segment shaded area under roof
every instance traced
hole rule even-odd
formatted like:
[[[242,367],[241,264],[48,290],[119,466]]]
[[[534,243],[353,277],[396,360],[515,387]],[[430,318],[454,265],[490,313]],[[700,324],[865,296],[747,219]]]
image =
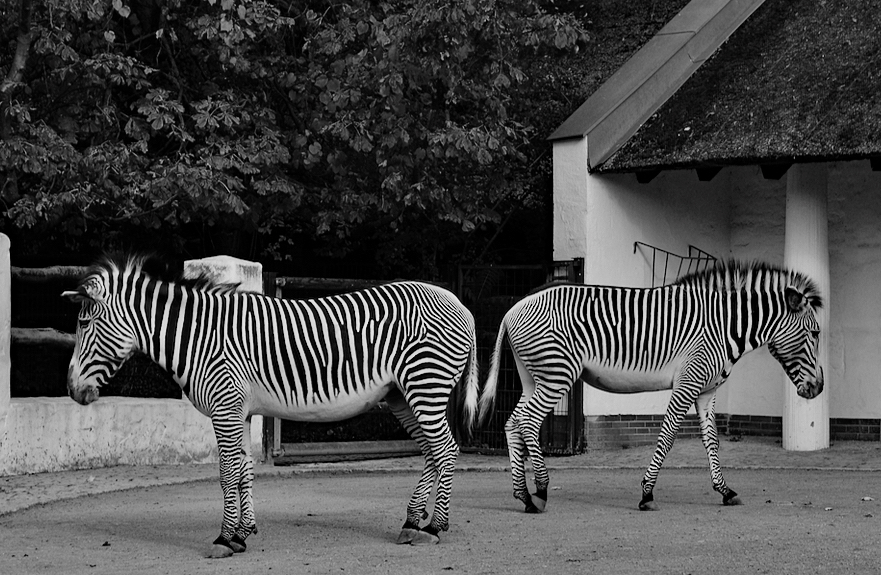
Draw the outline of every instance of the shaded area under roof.
[[[608,160],[596,168],[597,172],[626,172],[667,168],[684,168],[772,162],[858,159],[881,156],[881,0],[767,0],[691,78]]]

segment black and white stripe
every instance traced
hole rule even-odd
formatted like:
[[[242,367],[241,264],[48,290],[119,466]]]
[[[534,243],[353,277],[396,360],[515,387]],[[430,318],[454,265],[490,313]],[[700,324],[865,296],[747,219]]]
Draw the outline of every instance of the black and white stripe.
[[[84,404],[98,399],[99,390],[134,350],[142,350],[173,375],[194,405],[211,418],[218,440],[221,482],[224,493],[224,520],[218,545],[244,551],[244,539],[256,529],[251,502],[252,466],[245,429],[252,413],[297,420],[326,421],[345,419],[367,410],[383,399],[421,447],[426,460],[425,470],[409,504],[400,542],[436,542],[438,532],[447,529],[452,475],[458,451],[446,418],[447,401],[458,380],[465,379],[464,421],[469,428],[476,414],[478,389],[474,321],[470,313],[449,290],[419,282],[397,282],[348,294],[310,300],[284,300],[257,294],[236,292],[233,286],[218,286],[205,279],[172,281],[146,273],[144,259],[132,258],[120,263],[109,258],[93,267],[76,292],[66,294],[82,304],[68,386],[72,397]],[[431,522],[419,528],[433,483],[438,482]]]
[[[694,404],[700,419],[703,442],[707,450],[714,488],[723,495],[724,503],[738,503],[736,495],[725,483],[718,460],[718,441],[714,414],[716,389],[727,379],[733,365],[744,354],[766,343],[803,397],[813,398],[823,390],[823,374],[815,356],[820,329],[814,312],[823,304],[815,284],[802,274],[763,264],[731,263],[684,277],[672,284],[650,289],[571,285],[551,285],[519,301],[505,316],[500,327],[486,385],[480,400],[481,419],[486,416],[493,402],[498,378],[499,358],[505,337],[509,339],[525,391],[506,425],[516,498],[524,501],[529,512],[542,511],[547,498],[548,475],[538,443],[538,434],[542,421],[576,379],[601,389],[619,393],[673,389],[653,458],[644,476],[641,508],[653,508],[652,493],[659,472],[688,408]],[[535,471],[536,497],[530,497],[526,487],[524,458],[528,456]]]

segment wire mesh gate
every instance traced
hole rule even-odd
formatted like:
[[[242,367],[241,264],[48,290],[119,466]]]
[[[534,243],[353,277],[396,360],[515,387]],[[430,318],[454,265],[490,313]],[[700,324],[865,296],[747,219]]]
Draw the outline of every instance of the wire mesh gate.
[[[475,316],[481,384],[485,379],[501,320],[511,306],[532,290],[550,281],[569,281],[583,284],[583,258],[573,260],[556,262],[551,267],[540,265],[506,266],[460,266],[457,286],[458,296]],[[507,451],[504,425],[520,398],[522,389],[512,354],[506,349],[501,356],[498,385],[494,410],[486,424],[474,432],[470,441],[459,438],[463,450],[490,453]],[[583,385],[574,385],[545,420],[540,433],[540,441],[544,454],[574,454],[583,450]],[[459,416],[451,409],[451,417]]]

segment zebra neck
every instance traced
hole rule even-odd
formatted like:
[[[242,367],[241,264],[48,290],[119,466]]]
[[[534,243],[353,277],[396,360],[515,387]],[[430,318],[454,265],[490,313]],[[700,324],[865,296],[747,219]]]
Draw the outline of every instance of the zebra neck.
[[[778,321],[777,315],[773,311],[775,306],[769,306],[769,294],[748,291],[730,292],[724,313],[726,317],[722,324],[727,326],[729,350],[732,360],[737,360],[744,354],[763,346],[771,338],[771,334]]]
[[[220,338],[219,327],[224,307],[220,298],[213,294],[202,292],[173,284],[165,284],[160,286],[148,306],[144,308],[142,337],[138,344],[143,352],[174,377],[181,386],[185,387],[190,378],[190,368],[198,362],[197,357],[216,350]]]

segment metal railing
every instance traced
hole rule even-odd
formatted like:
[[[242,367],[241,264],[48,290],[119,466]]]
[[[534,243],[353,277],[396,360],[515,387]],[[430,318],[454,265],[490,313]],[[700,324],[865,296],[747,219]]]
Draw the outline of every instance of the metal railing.
[[[703,270],[715,266],[718,261],[716,257],[705,251],[692,245],[688,245],[688,255],[683,256],[636,240],[634,244],[634,255],[640,250],[640,246],[651,253],[652,279],[652,287],[659,285],[665,285],[683,275]],[[663,263],[663,275],[657,272]],[[656,284],[656,279],[661,278],[660,283]]]

